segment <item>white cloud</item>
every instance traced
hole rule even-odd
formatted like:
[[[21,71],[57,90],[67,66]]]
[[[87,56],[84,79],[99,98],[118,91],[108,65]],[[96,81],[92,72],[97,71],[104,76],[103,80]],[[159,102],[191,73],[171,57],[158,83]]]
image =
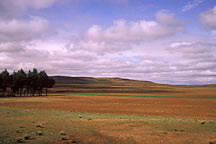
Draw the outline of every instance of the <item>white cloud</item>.
[[[67,44],[70,50],[82,50],[86,51],[95,52],[100,55],[103,55],[109,53],[117,53],[125,51],[132,50],[134,46],[138,45],[141,43],[147,43],[150,41],[161,39],[174,35],[184,30],[184,22],[180,20],[176,18],[175,19],[175,15],[165,10],[160,10],[156,15],[156,21],[149,21],[145,20],[133,21],[119,20],[113,21],[113,25],[109,26],[110,27],[104,28],[99,25],[94,25],[90,27],[86,33],[83,38],[76,38]]]
[[[1,0],[0,3],[0,16],[6,18],[13,18],[21,15],[29,8],[38,9],[45,8],[50,6],[56,2],[56,0]]]
[[[172,53],[175,54],[179,54],[185,59],[183,60],[187,59],[187,60],[199,63],[206,63],[206,62],[210,63],[216,61],[216,54],[215,56],[216,45],[215,43],[201,42],[179,42],[175,43],[172,43],[167,50]]]
[[[208,53],[212,50],[210,49],[214,49],[216,46],[216,44],[211,43],[199,42],[174,42],[176,43],[171,43],[170,45],[170,49],[168,49],[175,52],[179,52],[187,54],[190,53]]]
[[[183,21],[176,18],[175,19],[175,15],[174,14],[169,12],[170,11],[164,10],[160,10],[162,11],[157,12],[156,17],[157,21],[160,23],[165,25],[179,27],[177,26],[182,27],[184,25]]]
[[[194,0],[189,2],[182,8],[182,10],[183,12],[188,11],[198,6],[206,0]]]
[[[100,41],[87,40],[85,41],[74,42],[72,47],[69,49],[73,51],[80,50],[87,51],[96,53],[100,55],[103,55],[107,53],[114,53],[127,50],[132,48],[130,46],[131,44],[130,43],[116,42]]]
[[[170,36],[182,31],[183,31],[184,27],[184,24],[179,20],[175,18],[174,19],[174,14],[170,13],[167,11],[161,11],[156,14],[157,21],[149,21],[145,20],[135,21],[117,20],[113,22],[113,25],[105,29],[98,25],[94,25],[90,27],[87,33],[87,38],[93,40],[97,40],[102,41],[106,40],[107,41],[146,41],[153,40]]]
[[[57,1],[55,0],[30,0],[32,1],[27,0],[23,0],[22,6],[23,4],[26,8],[28,6],[33,8],[36,9],[46,8],[49,7]]]
[[[208,28],[212,30],[216,30],[216,5],[215,7],[206,11],[201,13],[199,17],[200,17],[200,20],[203,25]]]
[[[23,50],[23,45],[15,43],[5,42],[7,43],[0,43],[0,53],[6,53],[11,52],[15,53]]]
[[[192,44],[189,42],[174,42],[176,43],[171,43],[170,46],[171,48],[175,48],[185,46],[190,46]]]
[[[26,41],[41,37],[44,35],[50,34],[51,30],[50,32],[49,22],[45,19],[37,17],[32,17],[30,21],[24,20],[14,20],[16,19],[10,20],[0,21],[0,42],[5,41]]]

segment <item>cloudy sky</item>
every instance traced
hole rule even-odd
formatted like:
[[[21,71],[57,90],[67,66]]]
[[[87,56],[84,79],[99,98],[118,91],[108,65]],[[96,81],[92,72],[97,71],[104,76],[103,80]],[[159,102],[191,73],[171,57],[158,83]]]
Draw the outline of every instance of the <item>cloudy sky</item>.
[[[28,70],[35,67],[41,70],[45,70],[50,75],[84,76],[99,77],[118,77],[152,81],[161,83],[176,84],[207,84],[216,83],[216,0],[0,0],[0,70],[7,69],[11,72],[20,69]]]

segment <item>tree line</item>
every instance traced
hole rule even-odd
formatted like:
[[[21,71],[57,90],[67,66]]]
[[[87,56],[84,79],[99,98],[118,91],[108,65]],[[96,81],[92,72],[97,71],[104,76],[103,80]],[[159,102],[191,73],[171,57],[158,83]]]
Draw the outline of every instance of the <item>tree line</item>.
[[[42,95],[44,90],[47,97],[48,88],[52,88],[55,84],[55,80],[49,77],[48,76],[45,71],[43,71],[37,72],[39,71],[35,68],[31,71],[30,69],[27,74],[25,71],[21,69],[16,72],[15,70],[11,75],[6,69],[0,73],[0,90],[2,90],[2,96],[8,96],[8,95],[15,96],[20,95],[18,96],[26,95],[24,96],[29,96],[29,95],[33,96],[37,94],[40,96]]]

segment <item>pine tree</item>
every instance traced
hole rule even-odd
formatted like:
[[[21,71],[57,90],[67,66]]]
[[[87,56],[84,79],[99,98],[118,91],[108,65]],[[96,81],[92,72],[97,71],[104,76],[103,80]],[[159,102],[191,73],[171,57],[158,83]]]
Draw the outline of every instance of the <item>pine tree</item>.
[[[18,73],[14,71],[12,75],[11,74],[12,82],[10,86],[10,87],[12,91],[12,94],[14,97],[19,90],[19,85],[18,80],[19,82]]]
[[[39,74],[39,92],[40,94],[38,95],[42,95],[43,88],[46,88],[46,84],[48,80],[49,77],[48,76],[45,71],[41,71]]]
[[[51,78],[47,78],[49,79],[46,81],[46,87],[45,85],[46,91],[46,95],[47,97],[48,89],[48,88],[52,88],[55,84],[55,80]]]
[[[6,96],[6,94],[7,86],[8,88],[11,83],[11,78],[9,73],[6,68],[4,71],[0,73],[1,80],[2,82],[1,83],[1,87],[3,91],[3,95]]]

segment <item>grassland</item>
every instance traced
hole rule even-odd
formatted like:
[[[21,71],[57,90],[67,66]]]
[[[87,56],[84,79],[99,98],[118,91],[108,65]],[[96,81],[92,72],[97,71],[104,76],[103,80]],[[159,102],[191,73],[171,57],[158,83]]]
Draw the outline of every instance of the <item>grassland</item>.
[[[120,96],[118,95],[127,96],[160,96],[183,97],[202,97],[206,98],[209,97],[216,98],[216,84],[208,85],[193,86],[189,85],[176,85],[160,84],[147,81],[140,81],[124,79],[116,78],[88,78],[79,77],[81,78],[65,77],[52,77],[58,82],[52,90],[51,88],[51,92],[55,94],[90,94],[96,95],[100,94],[105,95]]]
[[[115,78],[80,78],[54,77],[57,82],[56,86],[50,90],[50,95],[46,97],[45,96],[37,97],[22,97],[0,98],[0,143],[18,143],[18,138],[23,140],[19,142],[38,144],[49,143],[94,143],[98,144],[105,143],[123,143],[127,144],[140,143],[175,143],[180,144],[207,143],[216,141],[216,89],[215,85],[194,86],[177,86],[160,84],[144,81],[137,81]],[[65,136],[59,133],[64,130]],[[26,135],[31,137],[25,140]],[[39,131],[43,135],[38,135]]]
[[[1,107],[0,110],[1,115],[0,118],[1,129],[0,131],[1,135],[0,139],[2,143],[16,143],[18,137],[23,137],[28,134],[31,137],[23,142],[28,143],[73,143],[129,143],[127,144],[136,143],[207,143],[211,140],[215,140],[216,132],[216,121],[211,119],[185,118],[169,117],[149,116],[104,114],[100,113],[87,113],[64,111],[41,110],[13,108]],[[59,135],[61,131],[65,131],[67,140],[62,140],[63,135]],[[36,135],[38,131],[42,132],[41,136]],[[205,124],[200,124],[201,121],[205,121]],[[37,125],[41,125],[43,127],[37,127]]]

